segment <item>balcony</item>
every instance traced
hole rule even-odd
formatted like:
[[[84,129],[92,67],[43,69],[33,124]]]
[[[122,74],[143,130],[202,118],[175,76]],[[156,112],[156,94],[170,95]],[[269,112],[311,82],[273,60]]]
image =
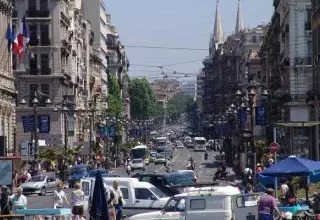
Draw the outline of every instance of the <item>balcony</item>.
[[[294,62],[295,65],[312,65],[312,57],[295,57]]]
[[[30,75],[38,75],[39,70],[37,69],[39,68],[31,67],[28,69],[27,70],[27,74]]]
[[[48,10],[30,10],[26,12],[27,16],[27,18],[31,19],[34,18],[49,18],[50,14],[50,11]]]

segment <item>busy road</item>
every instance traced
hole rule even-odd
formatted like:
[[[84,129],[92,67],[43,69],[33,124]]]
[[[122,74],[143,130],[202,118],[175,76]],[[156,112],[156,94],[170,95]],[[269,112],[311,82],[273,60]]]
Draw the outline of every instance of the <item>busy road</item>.
[[[186,169],[188,160],[191,156],[196,162],[196,167],[195,171],[198,176],[198,182],[211,182],[213,178],[214,173],[216,172],[217,166],[215,162],[215,156],[219,153],[215,152],[209,152],[208,160],[204,160],[204,152],[194,152],[193,149],[189,149],[183,148],[185,149],[175,149],[172,160],[172,169],[179,170]],[[45,196],[31,195],[27,197],[28,201],[28,208],[48,208],[53,207],[53,201],[52,194],[49,193]],[[166,166],[162,165],[149,164],[151,165],[147,166],[145,171],[139,170],[131,173],[131,176],[137,172],[164,172]],[[111,173],[118,174],[122,176],[128,176],[125,171],[124,167],[119,167],[111,169]],[[65,191],[68,198],[70,201],[70,196],[73,189],[66,189]],[[228,171],[231,171],[230,167]]]

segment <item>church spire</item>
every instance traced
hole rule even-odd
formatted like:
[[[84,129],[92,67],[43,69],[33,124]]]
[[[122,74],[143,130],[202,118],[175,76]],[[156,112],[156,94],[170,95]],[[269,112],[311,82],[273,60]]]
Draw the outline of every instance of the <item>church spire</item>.
[[[239,33],[240,31],[244,29],[243,24],[243,20],[241,8],[241,0],[238,0],[238,8],[237,15],[236,24],[235,33]]]
[[[223,43],[224,39],[223,40],[223,35],[221,19],[219,9],[219,0],[217,0],[216,7],[216,11],[214,27],[212,40],[214,44],[215,43]]]

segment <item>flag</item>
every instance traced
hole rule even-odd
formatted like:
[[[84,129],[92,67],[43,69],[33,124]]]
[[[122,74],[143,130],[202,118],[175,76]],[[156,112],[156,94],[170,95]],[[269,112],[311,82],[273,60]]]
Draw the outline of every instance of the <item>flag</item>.
[[[14,35],[12,27],[11,29],[11,25],[9,22],[6,33],[6,38],[8,42],[8,52],[11,52],[12,44],[14,40]]]
[[[13,51],[17,54],[20,59],[23,57],[25,49],[28,44],[30,40],[30,35],[28,27],[26,21],[26,16],[24,16],[20,22],[19,24],[19,28],[14,40],[13,45]]]

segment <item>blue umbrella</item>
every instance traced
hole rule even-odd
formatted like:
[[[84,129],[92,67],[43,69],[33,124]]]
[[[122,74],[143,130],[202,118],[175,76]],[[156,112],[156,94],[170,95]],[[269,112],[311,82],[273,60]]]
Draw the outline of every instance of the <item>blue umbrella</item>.
[[[104,186],[100,170],[97,171],[95,182],[93,196],[90,211],[90,219],[99,220],[109,220],[109,217],[107,200]]]
[[[287,158],[278,162],[262,172],[260,174],[264,176],[282,177],[295,176],[310,176],[318,174],[320,171],[320,162],[316,161],[309,160],[304,158],[293,156],[291,156]]]

